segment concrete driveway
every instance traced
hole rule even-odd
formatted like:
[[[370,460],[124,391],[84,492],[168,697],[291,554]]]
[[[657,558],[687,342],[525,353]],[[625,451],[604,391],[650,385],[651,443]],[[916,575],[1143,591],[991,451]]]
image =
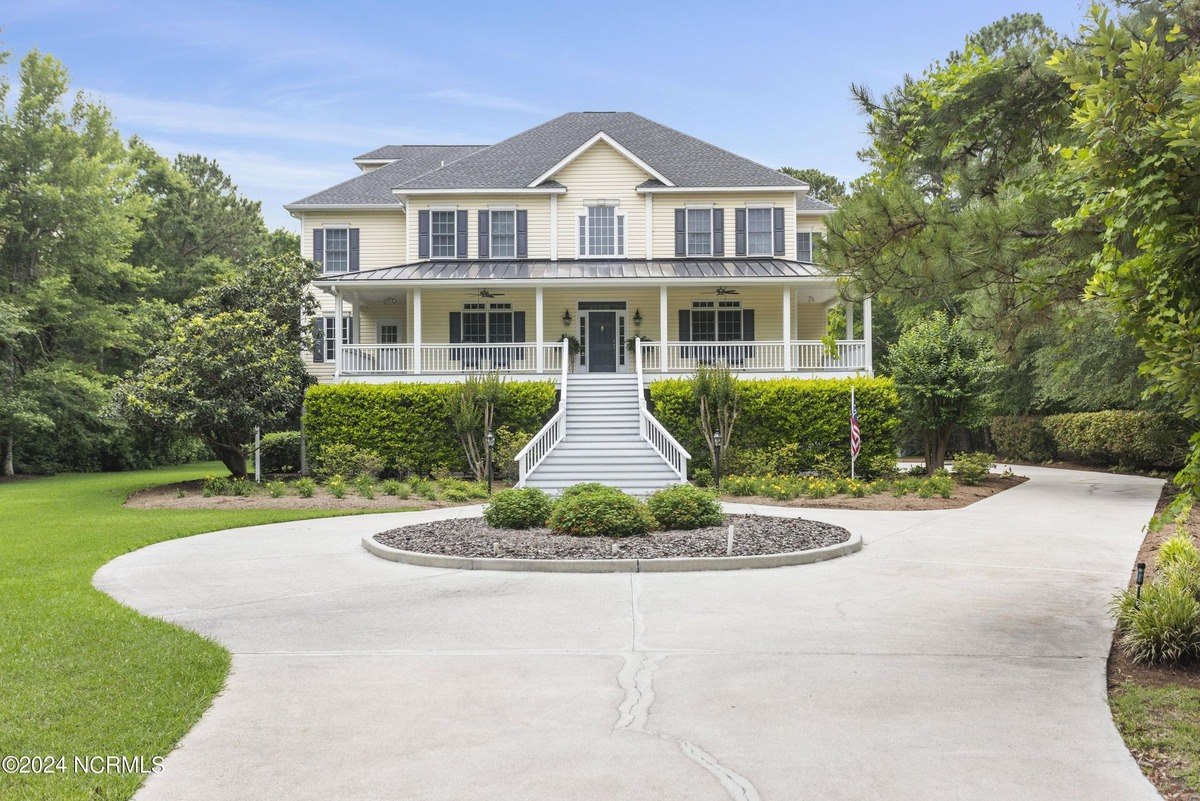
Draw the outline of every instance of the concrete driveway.
[[[224,693],[140,793],[142,801],[165,799],[487,799],[689,799],[1158,799],[1121,743],[1106,705],[1105,662],[1112,630],[1104,605],[1124,583],[1162,482],[1136,477],[1018,467],[1031,481],[965,509],[933,512],[806,511],[804,515],[853,528],[866,539],[862,552],[826,563],[768,570],[642,575],[472,572],[421,568],[378,560],[360,548],[361,535],[437,514],[428,512],[300,522],[221,532],[158,544],[117,559],[96,573],[95,585],[132,607],[215,638],[235,654]]]

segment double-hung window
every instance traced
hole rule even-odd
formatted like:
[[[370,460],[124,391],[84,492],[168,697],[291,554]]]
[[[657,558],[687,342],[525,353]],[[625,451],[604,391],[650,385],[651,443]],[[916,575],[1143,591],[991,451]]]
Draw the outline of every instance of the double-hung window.
[[[490,258],[516,258],[516,210],[492,210],[490,214]]]
[[[815,254],[816,245],[819,243],[821,234],[815,231],[802,231],[797,233],[797,260],[803,262],[814,262]]]
[[[514,317],[511,303],[468,303],[463,305],[461,338],[463,343],[510,343],[514,341]]]
[[[578,240],[580,256],[623,256],[625,252],[625,215],[619,212],[615,205],[596,204],[587,206],[585,212],[579,216],[579,232]]]
[[[349,228],[324,228],[323,233],[323,273],[341,273],[349,270]]]
[[[432,258],[456,258],[457,253],[456,240],[456,221],[457,213],[453,210],[433,210],[430,214],[430,252]]]
[[[773,227],[774,211],[771,207],[751,207],[746,210],[747,230],[747,256],[770,256],[774,254],[773,237]]]
[[[688,208],[686,212],[686,256],[713,256],[713,210],[709,208]]]
[[[320,322],[316,327],[315,334],[314,353],[323,355],[325,361],[334,361],[336,354],[335,341],[336,321],[336,316],[325,316],[318,318]],[[343,315],[342,344],[346,345],[353,344],[353,334],[354,328],[352,315]]]

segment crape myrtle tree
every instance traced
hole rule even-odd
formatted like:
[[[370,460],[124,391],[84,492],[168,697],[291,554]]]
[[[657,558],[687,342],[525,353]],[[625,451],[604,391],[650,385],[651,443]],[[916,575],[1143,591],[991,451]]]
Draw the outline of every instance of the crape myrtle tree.
[[[236,479],[247,475],[245,445],[251,440],[255,427],[270,428],[294,417],[309,381],[299,351],[310,346],[306,327],[299,325],[299,314],[312,315],[316,306],[307,285],[317,276],[314,264],[294,256],[262,262],[220,275],[212,285],[187,304],[187,311],[174,323],[169,337],[161,343],[137,372],[119,386],[117,401],[125,417],[133,422],[165,430],[191,433],[208,445]]]
[[[1070,89],[1074,141],[1058,150],[1071,186],[1080,199],[1076,213],[1059,223],[1065,234],[1098,226],[1102,240],[1089,261],[1093,272],[1088,292],[1107,301],[1117,310],[1121,327],[1146,354],[1142,369],[1180,413],[1200,422],[1200,221],[1200,2],[1185,0],[1179,2],[1129,3],[1132,13],[1116,21],[1102,7],[1094,7],[1080,47],[1056,51],[1049,64]],[[1191,458],[1177,479],[1192,500],[1200,491],[1200,434],[1193,437]]]

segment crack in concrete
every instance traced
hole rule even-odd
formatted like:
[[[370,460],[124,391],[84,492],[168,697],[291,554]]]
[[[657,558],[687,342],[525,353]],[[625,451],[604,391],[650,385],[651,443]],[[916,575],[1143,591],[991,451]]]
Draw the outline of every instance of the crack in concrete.
[[[640,584],[636,574],[631,574],[631,612],[633,627],[631,652],[623,654],[625,663],[618,675],[618,683],[625,692],[618,709],[618,717],[613,731],[634,733],[671,742],[678,746],[683,754],[714,776],[734,801],[761,801],[752,781],[720,763],[715,757],[690,740],[669,733],[654,731],[648,728],[649,712],[654,702],[653,675],[660,663],[667,658],[665,654],[651,655],[641,650],[640,640],[644,630],[644,621],[640,608]]]

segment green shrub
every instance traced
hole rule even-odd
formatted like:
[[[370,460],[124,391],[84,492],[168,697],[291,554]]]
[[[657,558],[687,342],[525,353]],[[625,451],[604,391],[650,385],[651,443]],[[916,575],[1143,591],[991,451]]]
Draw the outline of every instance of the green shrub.
[[[550,528],[561,533],[579,536],[603,536],[620,537],[646,534],[654,525],[654,520],[644,503],[613,488],[604,487],[600,489],[583,490],[563,495],[554,505],[549,521]]]
[[[313,453],[318,453],[331,444],[342,443],[379,453],[386,469],[429,476],[438,466],[461,472],[467,468],[461,442],[448,422],[447,407],[455,385],[406,383],[368,384],[318,384],[308,390],[305,397],[305,427]],[[505,381],[496,409],[496,427],[506,426],[513,432],[538,431],[553,412],[556,398],[556,387],[550,382]]]
[[[765,451],[771,459],[786,460],[786,473],[815,469],[819,458],[832,475],[849,475],[848,426],[851,385],[855,391],[864,443],[857,464],[864,478],[872,477],[881,466],[895,461],[899,400],[890,378],[824,379],[739,380],[740,410],[736,425],[735,463],[754,450]],[[694,467],[711,469],[709,455],[698,425],[699,412],[690,381],[682,378],[652,382],[649,387],[656,417],[693,456]],[[785,472],[784,467],[777,464],[772,472]]]
[[[311,498],[315,494],[316,486],[316,482],[311,478],[307,477],[303,477],[294,482],[293,486],[299,496],[303,498]]]
[[[471,500],[483,499],[488,497],[486,482],[470,482],[454,478],[447,478],[439,481],[438,494],[443,500],[459,503]]]
[[[437,500],[437,489],[433,482],[415,477],[410,479],[409,483],[412,493],[427,500]]]
[[[519,478],[519,466],[514,459],[531,439],[532,435],[522,430],[514,430],[502,424],[495,429],[495,444],[493,450],[493,474],[514,482]]]
[[[267,482],[266,487],[270,496],[273,498],[280,498],[284,496],[286,492],[286,483],[280,480],[274,480]]]
[[[1111,410],[1098,412],[1076,413],[1047,416],[1042,421],[1060,453],[1067,453],[1079,459],[1101,464],[1128,467],[1148,467],[1158,465],[1177,467],[1183,464],[1190,428],[1182,418],[1166,414],[1142,411]]]
[[[347,484],[344,478],[340,475],[335,474],[326,481],[326,487],[330,494],[335,498],[340,499],[345,497],[347,493]]]
[[[395,479],[389,479],[382,482],[380,486],[384,494],[402,499],[407,499],[410,494],[410,488],[405,484]]]
[[[235,478],[230,481],[230,493],[235,496],[239,496],[243,497],[252,495],[256,491],[257,485],[251,480],[247,478]]]
[[[992,439],[998,454],[1002,457],[1019,461],[1042,462],[1051,460],[1055,458],[1054,442],[1039,416],[998,416],[992,418],[989,426]]]
[[[1133,591],[1125,591],[1113,602],[1122,633],[1121,642],[1123,647],[1134,662],[1140,664],[1168,663],[1175,664],[1200,658],[1200,602],[1184,583],[1178,581],[1158,580],[1144,585],[1140,602]]]
[[[521,489],[507,489],[495,494],[483,513],[484,518],[488,525],[496,528],[517,529],[538,528],[546,525],[552,510],[552,501],[546,493],[537,488],[525,488]]]
[[[355,489],[361,497],[368,499],[374,499],[375,495],[375,489],[374,480],[368,475],[360,475],[354,482]]]
[[[714,484],[714,477],[712,471],[706,468],[700,467],[689,469],[691,475],[691,479],[694,484],[699,487],[712,487]]]
[[[578,495],[589,494],[587,495],[605,493],[621,496],[625,495],[620,490],[614,487],[597,482],[582,482],[566,488],[560,493],[560,500],[574,497]]]
[[[955,456],[953,462],[954,477],[964,485],[978,485],[984,480],[995,465],[995,457],[991,454],[979,452],[972,453],[960,453]]]
[[[659,490],[650,496],[647,502],[647,506],[659,528],[671,530],[687,530],[720,525],[725,518],[714,493],[686,484],[680,484]]]
[[[384,466],[381,457],[374,451],[360,449],[348,443],[333,443],[325,446],[319,451],[314,461],[314,473],[322,477],[337,475],[347,478],[356,478],[360,476],[376,477]]]
[[[300,471],[301,436],[299,431],[286,431],[264,434],[261,439],[260,452],[260,462],[263,473],[291,473]]]
[[[1193,587],[1195,592],[1200,594],[1200,553],[1190,535],[1183,530],[1166,540],[1160,547],[1157,556],[1157,567],[1172,580],[1178,579]]]
[[[232,480],[228,478],[209,475],[204,478],[202,486],[202,495],[205,497],[210,497],[230,494],[232,489]]]
[[[922,498],[931,498],[936,495],[945,498],[951,498],[953,491],[953,482],[951,478],[943,473],[934,475],[922,480],[917,488],[917,495]]]

